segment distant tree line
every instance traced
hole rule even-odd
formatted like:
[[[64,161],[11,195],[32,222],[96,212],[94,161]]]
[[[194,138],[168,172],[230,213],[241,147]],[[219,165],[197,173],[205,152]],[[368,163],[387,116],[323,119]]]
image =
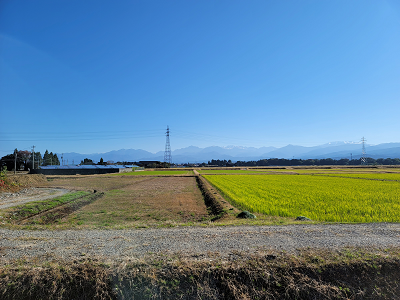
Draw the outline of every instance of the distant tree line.
[[[22,170],[27,171],[32,168],[34,161],[34,168],[38,168],[39,166],[54,165],[60,165],[60,162],[56,154],[49,153],[47,149],[43,157],[42,157],[40,152],[34,152],[34,155],[32,152],[25,150],[19,150],[15,149],[14,153],[3,156],[0,160],[0,167],[6,166],[7,170],[10,171],[14,170],[16,164],[16,170]]]
[[[308,159],[304,160],[300,159],[284,159],[272,158],[270,159],[263,159],[256,161],[238,161],[234,163],[230,160],[215,160],[213,159],[206,164],[202,164],[202,166],[234,167],[247,166],[307,166],[330,165],[362,165],[361,159],[339,159],[337,160],[329,158],[325,159]],[[382,158],[376,159],[370,158],[366,158],[366,165],[400,165],[400,158]]]
[[[52,165],[60,165],[60,162],[57,156],[57,154],[53,154],[51,151],[49,154],[48,150],[46,150],[44,155],[43,156],[43,166]]]
[[[107,161],[103,161],[105,160],[101,157],[98,163],[96,164],[92,159],[86,158],[83,161],[82,159],[80,165],[131,165],[136,164],[136,162],[122,161],[115,162],[111,160]]]

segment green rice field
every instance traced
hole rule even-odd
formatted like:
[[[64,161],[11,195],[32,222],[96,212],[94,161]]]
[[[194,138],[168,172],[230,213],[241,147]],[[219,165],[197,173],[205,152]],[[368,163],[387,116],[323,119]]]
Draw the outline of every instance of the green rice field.
[[[306,175],[203,175],[207,180],[223,193],[232,203],[242,209],[257,213],[276,216],[289,217],[305,216],[315,221],[338,222],[400,222],[400,182],[390,181],[370,180],[329,176]],[[391,174],[370,174],[381,176]]]

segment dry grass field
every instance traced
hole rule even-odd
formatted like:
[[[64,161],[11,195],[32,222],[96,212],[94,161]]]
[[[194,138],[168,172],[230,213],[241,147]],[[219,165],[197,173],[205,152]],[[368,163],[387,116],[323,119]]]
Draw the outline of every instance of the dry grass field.
[[[203,200],[201,192],[197,189],[195,177],[151,177],[143,180],[136,180],[129,184],[119,189],[111,189],[106,192],[104,197],[72,214],[63,222],[81,225],[115,227],[119,228],[159,226],[172,226],[183,224],[208,221],[210,219],[207,212],[207,208]]]
[[[50,180],[50,186],[72,189],[91,189],[104,192],[104,196],[92,203],[82,208],[61,220],[57,225],[61,226],[100,227],[127,228],[166,227],[180,225],[188,225],[196,223],[207,223],[211,219],[201,193],[197,186],[195,177],[166,176],[87,176],[76,178],[64,178],[58,177]]]

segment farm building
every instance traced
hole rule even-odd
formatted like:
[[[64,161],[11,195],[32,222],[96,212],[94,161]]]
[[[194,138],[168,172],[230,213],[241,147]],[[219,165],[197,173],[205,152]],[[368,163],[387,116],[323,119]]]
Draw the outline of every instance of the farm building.
[[[55,175],[88,175],[97,174],[120,173],[129,172],[137,170],[141,170],[142,168],[136,165],[62,165],[64,166],[56,165],[58,166],[52,165],[54,166],[42,166],[38,169],[31,170],[30,173],[34,174]]]

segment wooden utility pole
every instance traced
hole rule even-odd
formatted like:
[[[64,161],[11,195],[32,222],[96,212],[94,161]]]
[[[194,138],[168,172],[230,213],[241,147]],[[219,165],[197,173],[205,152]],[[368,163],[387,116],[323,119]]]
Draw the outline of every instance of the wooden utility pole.
[[[15,149],[14,152],[15,159],[14,168],[14,174],[16,174],[16,170],[17,160],[17,149]]]
[[[34,156],[34,152],[35,146],[32,146],[32,160],[33,158],[32,171],[34,168],[34,161],[35,163]]]

